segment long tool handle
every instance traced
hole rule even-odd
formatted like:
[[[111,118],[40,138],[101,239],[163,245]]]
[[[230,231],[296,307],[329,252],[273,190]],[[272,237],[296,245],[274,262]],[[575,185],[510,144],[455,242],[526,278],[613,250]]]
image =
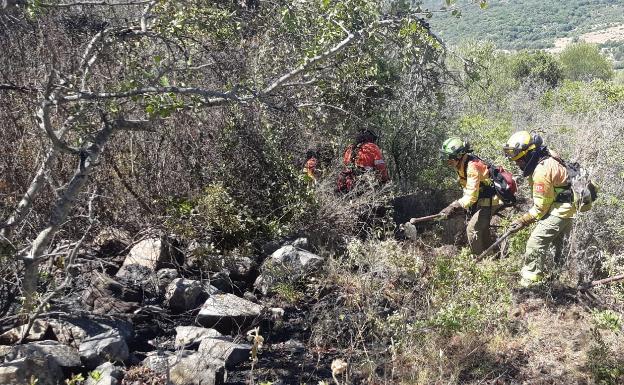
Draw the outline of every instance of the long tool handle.
[[[616,281],[624,280],[624,274],[619,274],[621,275],[618,275],[603,279],[595,281],[593,281],[587,286],[592,287]]]
[[[429,221],[444,217],[446,215],[439,213],[437,214],[431,215],[418,218],[414,218],[410,219],[409,223],[413,223],[411,224]]]
[[[480,254],[478,258],[480,259],[484,257],[485,256],[496,247],[512,234],[518,230],[519,229],[511,229],[506,232],[500,237],[490,246],[484,251]]]

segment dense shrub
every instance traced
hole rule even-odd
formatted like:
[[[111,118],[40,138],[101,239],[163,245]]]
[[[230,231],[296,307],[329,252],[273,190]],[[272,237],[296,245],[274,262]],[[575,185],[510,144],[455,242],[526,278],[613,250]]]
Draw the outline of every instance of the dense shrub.
[[[609,80],[614,76],[613,65],[609,60],[601,54],[597,46],[592,44],[582,42],[568,46],[560,53],[560,60],[563,66],[564,75],[566,79],[587,81],[595,79]]]
[[[512,76],[517,80],[521,82],[527,81],[544,83],[552,88],[556,87],[563,78],[563,70],[562,66],[555,57],[543,51],[538,51],[533,53],[526,52],[522,52],[514,56],[511,65]]]

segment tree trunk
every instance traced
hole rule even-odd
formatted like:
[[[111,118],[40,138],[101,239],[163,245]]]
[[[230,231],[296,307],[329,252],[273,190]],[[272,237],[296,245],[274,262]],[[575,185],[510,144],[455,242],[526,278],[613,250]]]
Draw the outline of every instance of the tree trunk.
[[[39,263],[45,258],[45,254],[50,242],[62,224],[66,219],[71,209],[79,194],[87,182],[90,174],[98,163],[99,157],[103,148],[113,132],[113,127],[106,123],[103,128],[97,133],[94,142],[85,147],[80,153],[80,158],[78,166],[71,179],[66,189],[56,203],[52,211],[48,227],[41,231],[33,243],[29,253],[24,259],[25,267],[25,271],[23,284],[24,306],[24,311],[28,312],[33,309],[35,302],[35,295],[37,290],[39,273],[38,268]]]

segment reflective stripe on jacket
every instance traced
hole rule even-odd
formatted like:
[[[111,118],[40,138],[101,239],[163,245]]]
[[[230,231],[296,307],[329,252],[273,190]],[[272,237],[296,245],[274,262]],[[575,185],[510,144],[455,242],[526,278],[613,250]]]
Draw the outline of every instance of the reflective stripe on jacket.
[[[565,190],[568,183],[568,174],[566,168],[555,159],[549,157],[539,162],[532,174],[528,179],[529,185],[532,191],[533,205],[529,211],[532,216],[538,220],[542,219],[547,214],[562,218],[570,218],[574,217],[576,210],[572,203],[565,203],[555,202],[557,194]],[[553,156],[557,156],[555,152],[550,151]]]
[[[458,164],[456,169],[461,187],[463,188],[463,195],[458,201],[465,210],[471,207],[476,203],[479,206],[494,206],[503,204],[500,199],[495,193],[491,198],[479,198],[479,195],[485,187],[492,185],[487,164],[479,159],[470,160],[469,155],[464,155]],[[465,162],[468,162],[467,167]]]
[[[375,144],[370,141],[359,146],[358,154],[356,154],[354,162],[356,167],[366,171],[370,171],[377,170],[378,179],[382,182],[389,181],[389,177],[386,165],[380,148]],[[343,157],[344,166],[349,167],[351,164],[351,156],[353,145],[350,145],[346,150]]]

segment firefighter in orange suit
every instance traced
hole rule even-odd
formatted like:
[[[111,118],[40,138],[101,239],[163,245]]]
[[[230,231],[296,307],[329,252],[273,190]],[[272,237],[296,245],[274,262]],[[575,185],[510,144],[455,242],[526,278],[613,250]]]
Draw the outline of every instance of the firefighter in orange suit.
[[[306,153],[306,160],[302,171],[306,176],[309,181],[313,183],[316,183],[321,173],[319,169],[319,155],[318,151],[312,149],[308,149]]]
[[[339,177],[338,184],[338,190],[344,192],[350,191],[354,186],[356,180],[360,175],[370,172],[374,172],[377,180],[381,184],[389,182],[389,174],[381,150],[376,143],[378,136],[372,131],[367,129],[359,132],[356,138],[356,142],[347,147],[343,156],[344,168]]]

